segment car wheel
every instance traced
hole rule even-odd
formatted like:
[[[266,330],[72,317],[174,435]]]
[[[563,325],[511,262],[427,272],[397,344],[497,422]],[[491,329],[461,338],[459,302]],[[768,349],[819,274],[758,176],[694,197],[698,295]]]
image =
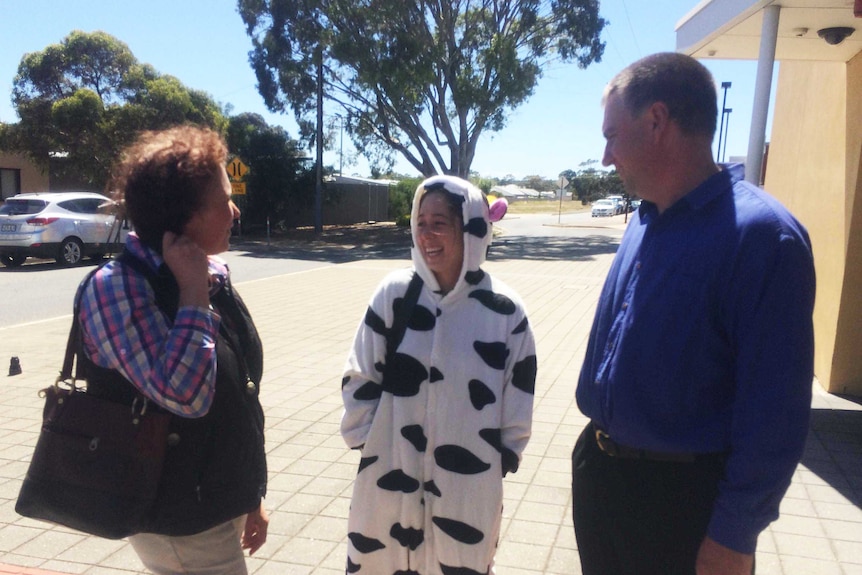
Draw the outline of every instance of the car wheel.
[[[21,255],[4,255],[0,257],[0,262],[2,262],[4,266],[9,267],[18,267],[22,265],[26,259],[27,256]]]
[[[83,244],[76,238],[71,237],[65,239],[61,244],[56,259],[57,262],[64,265],[76,265],[81,261],[83,254]]]

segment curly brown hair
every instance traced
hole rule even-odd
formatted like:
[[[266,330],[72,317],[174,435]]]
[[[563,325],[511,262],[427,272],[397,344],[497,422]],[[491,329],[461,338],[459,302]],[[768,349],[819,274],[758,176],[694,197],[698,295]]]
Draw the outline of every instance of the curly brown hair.
[[[180,234],[194,213],[201,208],[205,191],[219,171],[225,169],[227,147],[220,134],[208,128],[186,125],[163,130],[143,132],[125,151],[115,169],[111,185],[115,199],[121,203],[138,236],[147,245],[159,252],[165,230]]]

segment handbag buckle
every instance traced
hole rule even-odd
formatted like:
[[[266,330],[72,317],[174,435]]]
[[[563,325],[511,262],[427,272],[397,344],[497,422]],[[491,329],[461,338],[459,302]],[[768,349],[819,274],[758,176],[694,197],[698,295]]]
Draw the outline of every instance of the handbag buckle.
[[[132,422],[134,425],[138,425],[140,423],[140,419],[146,414],[148,403],[148,398],[136,397],[133,401],[131,406]],[[139,405],[140,407],[140,411],[137,411]]]

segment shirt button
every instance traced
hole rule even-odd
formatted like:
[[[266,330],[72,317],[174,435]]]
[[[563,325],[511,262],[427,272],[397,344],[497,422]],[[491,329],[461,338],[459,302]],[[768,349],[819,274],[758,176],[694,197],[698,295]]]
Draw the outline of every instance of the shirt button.
[[[636,271],[641,269],[641,263],[639,262],[637,262],[635,266]]]
[[[628,305],[628,304],[624,302],[622,305],[622,309],[624,310],[627,309]]]
[[[254,395],[257,389],[256,384],[252,381],[248,381],[246,385],[246,393],[249,395]]]
[[[172,447],[178,445],[180,442],[180,438],[179,434],[175,433],[170,433],[167,437],[167,444]]]

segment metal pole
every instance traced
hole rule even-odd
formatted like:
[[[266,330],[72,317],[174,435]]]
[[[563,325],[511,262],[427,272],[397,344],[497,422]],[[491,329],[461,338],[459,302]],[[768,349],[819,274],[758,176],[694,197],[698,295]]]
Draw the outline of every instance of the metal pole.
[[[344,118],[339,115],[340,125],[340,137],[339,168],[339,176],[343,176],[343,128]]]
[[[314,222],[315,233],[318,234],[322,233],[322,199],[323,177],[322,161],[323,149],[323,68],[322,64],[323,56],[323,49],[319,45],[316,50],[317,63],[317,114],[316,137],[316,168]]]
[[[562,208],[563,190],[563,180],[561,176],[559,181],[560,187],[560,198],[558,216],[558,224],[561,223],[561,212]]]
[[[747,154],[745,180],[756,185],[760,185],[761,174],[765,142],[765,135],[777,39],[778,27],[780,12],[780,6],[773,4],[764,8],[754,99]]]
[[[718,143],[716,153],[716,161],[719,161],[720,156],[722,147],[722,140],[724,125],[726,106],[727,90],[731,87],[732,83],[728,81],[722,82],[721,86],[724,90],[723,95],[722,111]]]
[[[724,144],[722,154],[722,162],[724,162],[726,157],[726,153],[727,141],[729,133],[729,123],[730,115],[732,112],[732,108],[728,108],[726,111],[727,118],[726,123],[726,128],[725,133]]]

